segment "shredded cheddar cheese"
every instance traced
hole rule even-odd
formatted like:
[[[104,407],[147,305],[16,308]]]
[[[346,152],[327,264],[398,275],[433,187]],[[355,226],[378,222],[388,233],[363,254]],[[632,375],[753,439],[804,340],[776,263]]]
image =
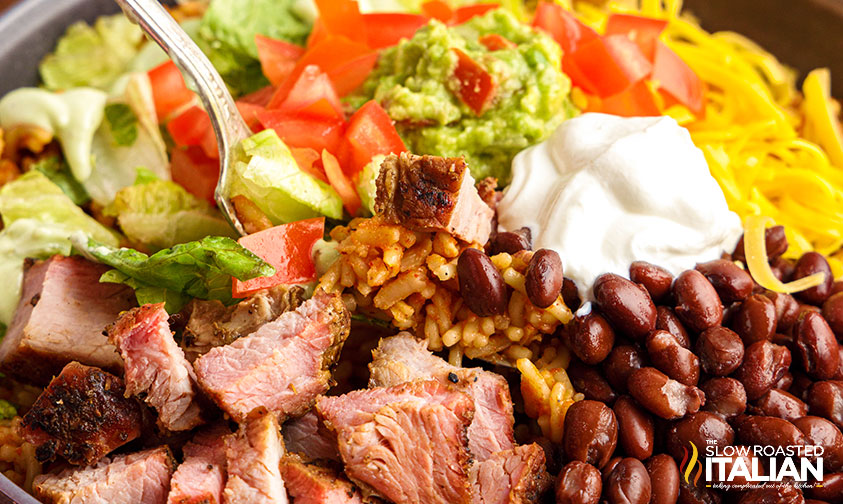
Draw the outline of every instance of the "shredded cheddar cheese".
[[[675,105],[662,111],[689,129],[695,143],[704,153],[712,174],[721,186],[730,208],[742,217],[765,216],[785,226],[789,247],[784,256],[795,259],[811,249],[827,255],[835,277],[843,277],[843,135],[838,118],[839,106],[830,96],[828,70],[816,70],[806,77],[801,94],[796,90],[796,73],[782,64],[773,56],[741,35],[730,32],[707,33],[689,16],[681,14],[682,0],[628,0],[609,2],[601,6],[586,2],[575,3],[575,10],[583,21],[598,30],[602,30],[609,14],[616,12],[637,14],[669,20],[661,37],[707,84],[705,117],[697,117],[684,107]]]
[[[765,230],[766,224],[775,224],[771,218],[760,216],[750,216],[745,219],[744,245],[747,267],[754,280],[761,286],[769,290],[782,293],[792,293],[802,291],[822,284],[825,280],[825,273],[816,273],[788,283],[782,283],[774,274],[769,264],[765,241]]]

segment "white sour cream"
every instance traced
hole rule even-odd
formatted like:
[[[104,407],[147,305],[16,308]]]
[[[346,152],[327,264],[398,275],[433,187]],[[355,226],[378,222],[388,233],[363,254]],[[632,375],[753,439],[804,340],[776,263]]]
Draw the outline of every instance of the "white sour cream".
[[[576,282],[584,300],[592,300],[591,285],[599,274],[610,272],[628,277],[628,268],[633,261],[642,260],[661,266],[677,274],[701,262],[719,258],[723,251],[732,251],[742,232],[740,217],[729,210],[723,193],[710,173],[702,152],[693,144],[688,131],[668,117],[625,118],[602,114],[588,113],[563,123],[547,141],[527,149],[517,155],[512,164],[513,179],[498,207],[500,227],[506,231],[528,226],[532,232],[534,249],[547,248],[557,251],[562,259],[565,275]]]

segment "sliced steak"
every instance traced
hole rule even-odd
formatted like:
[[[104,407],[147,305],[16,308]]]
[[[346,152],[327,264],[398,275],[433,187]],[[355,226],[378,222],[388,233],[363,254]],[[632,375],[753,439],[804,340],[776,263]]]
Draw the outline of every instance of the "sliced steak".
[[[165,504],[174,465],[172,456],[168,448],[164,446],[132,454],[117,456],[110,460],[106,458],[93,467],[66,469],[58,473],[37,475],[33,483],[33,493],[41,502],[55,504]]]
[[[316,397],[328,390],[331,375],[329,368],[336,360],[350,329],[350,314],[338,295],[330,295],[320,291],[296,310],[283,313],[277,319],[260,327],[257,331],[226,346],[214,348],[194,363],[200,385],[217,404],[235,420],[241,423],[254,408],[264,407],[281,419],[302,414],[311,407]]]
[[[53,460],[57,454],[73,464],[84,465],[93,464],[118,447],[138,437],[141,433],[142,419],[140,406],[135,399],[125,397],[123,380],[98,368],[85,366],[77,362],[71,362],[50,383],[23,418],[21,424],[21,434],[24,439],[36,446],[36,456],[39,461]]]
[[[460,368],[453,366],[428,351],[425,342],[416,340],[410,333],[403,332],[395,336],[382,339],[373,354],[374,359],[370,364],[370,386],[391,386],[410,381],[435,379],[443,383],[452,384],[473,398],[475,413],[468,430],[469,448],[476,461],[484,461],[497,452],[514,448],[514,422],[512,402],[507,382],[501,375],[478,368]]]
[[[288,500],[284,484],[280,472],[280,462],[284,451],[277,419],[274,415],[261,408],[253,411],[237,433],[226,437],[226,452],[228,475],[223,497],[226,504],[286,504]]]
[[[470,503],[469,466],[470,457],[467,446],[466,432],[473,413],[473,402],[469,396],[437,381],[418,381],[391,387],[356,391],[337,397],[320,397],[316,407],[328,427],[337,433],[339,450],[348,476],[367,491],[397,503]]]
[[[189,430],[203,423],[200,405],[196,400],[197,388],[194,370],[175,341],[168,322],[169,317],[163,303],[145,305],[126,312],[108,329],[109,341],[117,347],[124,361],[126,394],[140,396],[157,411],[159,426],[170,431]]]
[[[340,459],[337,447],[337,439],[335,434],[325,427],[313,409],[299,418],[291,419],[283,425],[282,432],[287,452],[296,453],[310,460],[326,460],[339,461]]]
[[[499,452],[481,462],[473,464],[470,470],[473,499],[473,504],[526,504],[536,502],[547,489],[551,482],[551,477],[545,472],[545,452],[538,444],[530,444]]]
[[[188,319],[182,337],[182,345],[188,357],[192,360],[206,353],[212,348],[229,344],[241,337],[253,333],[263,325],[275,319],[284,312],[294,310],[304,302],[304,289],[299,286],[288,287],[279,286],[260,291],[235,305],[226,307],[218,300],[192,300],[181,314]]]
[[[44,385],[68,363],[74,361],[118,372],[121,365],[120,357],[102,332],[106,326],[114,322],[118,315],[136,304],[133,290],[123,285],[99,282],[99,277],[110,268],[79,257],[55,256],[47,261],[29,261],[25,262],[21,299],[0,347],[0,371],[26,382]]]
[[[403,153],[389,156],[382,163],[376,183],[377,191],[375,205],[376,214],[384,216],[388,221],[419,231],[445,231],[465,241],[485,244],[489,237],[494,211],[483,201],[474,185],[474,181],[463,158],[445,158],[433,156],[420,156]]]
[[[343,476],[333,469],[307,461],[296,455],[286,455],[281,462],[281,473],[290,496],[294,504],[363,504],[362,496],[358,489]]]
[[[200,431],[183,449],[184,461],[178,467],[172,477],[170,487],[167,504],[223,504],[223,492],[226,480],[226,463],[225,436],[230,435],[229,429],[221,424]]]

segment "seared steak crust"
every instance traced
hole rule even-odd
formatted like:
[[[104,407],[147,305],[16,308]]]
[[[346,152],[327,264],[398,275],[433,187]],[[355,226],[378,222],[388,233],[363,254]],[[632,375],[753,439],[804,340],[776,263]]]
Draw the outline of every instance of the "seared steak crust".
[[[141,432],[142,423],[140,406],[135,400],[124,396],[124,384],[120,378],[96,368],[72,362],[52,381],[22,419],[21,434],[27,441],[36,445],[36,456],[41,462],[53,460],[57,454],[73,464],[82,465],[94,464],[112,450],[138,437]]]
[[[419,231],[442,231],[450,233],[467,242],[485,243],[489,236],[494,212],[479,196],[463,158],[445,158],[433,156],[418,156],[406,153],[388,156],[383,162],[376,182],[377,192],[374,209],[378,215],[383,215],[388,221]]]
[[[55,256],[45,261],[26,260],[25,264],[21,297],[14,316],[0,347],[0,371],[25,382],[45,385],[68,363],[75,360],[87,365],[97,366],[116,373],[121,370],[121,360],[114,347],[108,341],[102,330],[116,319],[119,313],[136,305],[133,289],[123,285],[99,282],[99,277],[110,268],[79,257]]]
[[[312,298],[293,311],[286,312],[248,336],[241,338],[229,345],[215,348],[197,360],[194,365],[200,385],[217,404],[235,420],[242,422],[254,408],[265,407],[281,420],[302,414],[310,408],[318,395],[328,390],[331,374],[329,369],[335,362],[350,330],[350,314],[339,296],[318,291]]]
[[[551,479],[545,470],[545,452],[538,444],[530,444],[499,452],[484,461],[476,463],[471,467],[471,479],[473,494],[473,504],[526,504],[537,502],[539,498],[549,487]]]
[[[165,504],[170,480],[174,467],[174,461],[169,449],[165,445],[151,450],[103,459],[96,466],[90,467],[66,469],[60,472],[44,474],[35,477],[33,484],[34,495],[42,502],[53,504]]]
[[[470,458],[467,447],[466,431],[473,415],[473,402],[468,396],[436,381],[419,381],[392,387],[356,391],[337,397],[320,397],[316,407],[328,427],[337,432],[339,451],[344,463],[346,474],[366,491],[398,503],[432,503],[453,504],[470,502],[469,466]]]

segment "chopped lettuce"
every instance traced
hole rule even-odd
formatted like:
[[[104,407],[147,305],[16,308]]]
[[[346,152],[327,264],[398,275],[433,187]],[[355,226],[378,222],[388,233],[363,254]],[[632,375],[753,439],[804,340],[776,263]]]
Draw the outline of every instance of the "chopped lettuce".
[[[72,239],[75,248],[89,259],[114,267],[117,272],[106,272],[100,281],[123,283],[135,288],[139,303],[168,302],[168,310],[178,310],[180,304],[188,298],[213,299],[223,301],[231,301],[232,277],[245,280],[274,274],[276,269],[229,237],[209,236],[197,241],[177,245],[169,249],[162,250],[150,256],[133,249],[108,246],[82,234],[75,234]]]
[[[92,140],[91,149],[93,160],[92,174],[81,182],[94,201],[101,205],[107,205],[111,203],[119,190],[134,183],[138,172],[138,168],[143,168],[154,174],[158,178],[166,180],[170,178],[169,162],[164,141],[158,123],[153,101],[151,86],[147,75],[143,73],[130,74],[121,93],[110,98],[105,110],[106,120],[102,121]],[[112,111],[110,120],[108,111]]]
[[[356,189],[363,205],[367,209],[370,214],[375,214],[374,206],[377,189],[376,186],[376,181],[380,171],[380,166],[386,156],[381,155],[377,155],[362,169],[356,180]]]
[[[52,90],[61,90],[84,86],[107,90],[126,70],[129,63],[135,56],[144,39],[142,30],[123,15],[102,16],[91,26],[83,22],[73,24],[59,41],[55,51],[44,58],[39,67],[40,73],[46,87]]]
[[[73,89],[62,93],[54,93],[46,90],[34,88],[20,88],[5,95],[0,101],[0,128],[8,129],[21,125],[31,125],[39,127],[58,138],[72,173],[78,181],[83,182],[90,176],[93,168],[91,146],[94,135],[103,119],[104,109],[107,97],[104,92],[90,88]]]
[[[131,241],[156,249],[166,248],[181,243],[197,240],[210,235],[234,236],[233,230],[216,209],[189,193],[179,185],[171,181],[153,180],[139,185],[129,186],[118,191],[115,200],[103,210],[105,214],[116,217],[121,230]]]
[[[70,234],[78,232],[114,247],[119,243],[118,235],[102,225],[83,211],[55,184],[39,171],[33,170],[0,188],[0,214],[3,220],[4,227],[0,234],[0,282],[7,287],[0,294],[0,323],[8,324],[11,320],[20,295],[24,259],[28,257],[45,258],[57,254],[68,255],[71,251]]]
[[[146,72],[160,65],[169,60],[169,56],[153,41],[148,41],[141,46],[137,54],[128,65],[128,71],[133,72]],[[201,18],[188,18],[180,23],[181,27],[193,41],[199,43],[198,33],[201,22]]]
[[[303,45],[311,29],[312,22],[296,0],[212,0],[199,28],[199,44],[228,84],[236,94],[251,92],[268,84],[262,73],[254,40],[258,34]]]
[[[63,191],[75,204],[80,205],[87,203],[91,199],[87,192],[71,174],[69,168],[65,162],[57,156],[50,156],[42,159],[31,166],[31,170],[36,170],[41,172],[55,184],[60,187]]]
[[[269,129],[243,140],[237,149],[238,160],[233,164],[234,172],[231,195],[242,195],[254,202],[269,218],[275,225],[324,215],[334,219],[342,218],[342,201],[336,191],[328,185],[304,172],[299,168],[289,149],[273,130]]]

